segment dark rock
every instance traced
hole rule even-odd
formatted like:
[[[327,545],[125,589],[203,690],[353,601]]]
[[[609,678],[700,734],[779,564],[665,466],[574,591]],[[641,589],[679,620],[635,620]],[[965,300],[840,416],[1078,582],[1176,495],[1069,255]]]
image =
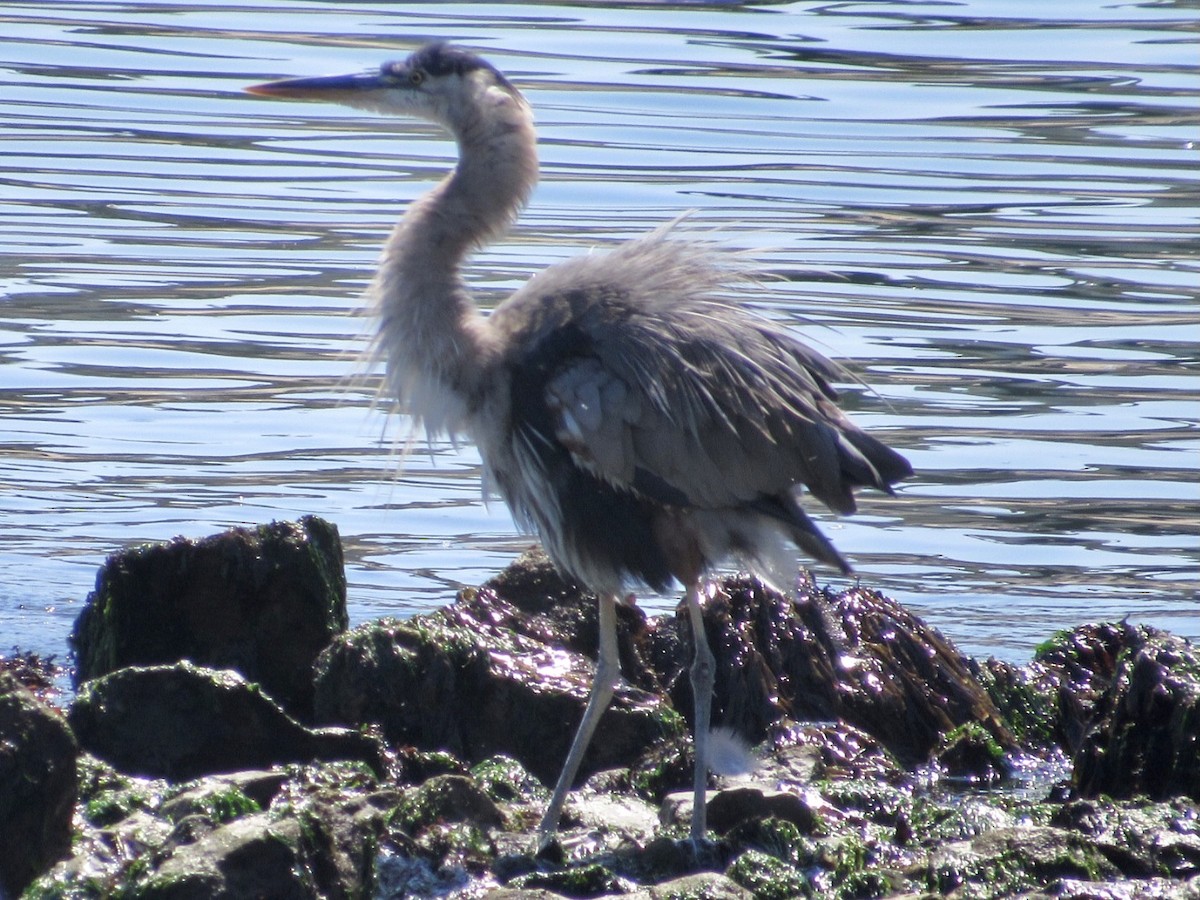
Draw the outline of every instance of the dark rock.
[[[273,817],[298,822],[301,826],[302,840],[299,848],[306,868],[312,874],[317,890],[316,896],[326,898],[365,898],[373,895],[375,862],[390,812],[399,798],[397,792],[370,786],[369,778],[350,770],[340,771],[336,765],[311,768],[318,781],[308,790],[298,789],[298,780],[293,778],[282,798],[273,804],[270,811]]]
[[[401,783],[419,784],[435,776],[448,774],[465,775],[469,774],[469,768],[462,760],[448,752],[440,750],[432,751],[418,749],[410,745],[398,747],[391,754]]]
[[[498,575],[486,582],[478,592],[465,594],[460,602],[477,605],[472,617],[485,618],[502,627],[506,627],[542,643],[570,650],[589,658],[595,658],[599,640],[598,601],[574,582],[563,577],[540,548],[526,552]],[[627,682],[646,691],[663,693],[657,669],[646,656],[655,648],[648,643],[648,618],[635,604],[623,603],[617,605],[617,636],[622,677]],[[496,605],[492,597],[505,602]]]
[[[969,664],[937,633],[887,599],[859,588],[834,597],[805,584],[791,601],[744,577],[716,582],[705,618],[719,673],[714,720],[757,743],[758,769],[735,779],[712,776],[708,819],[719,840],[685,841],[690,788],[692,746],[676,708],[689,712],[690,628],[678,615],[648,619],[632,605],[619,609],[619,647],[626,684],[606,717],[563,817],[563,831],[546,854],[534,854],[534,828],[559,767],[590,688],[597,623],[595,602],[533,555],[443,611],[342,633],[320,657],[313,709],[320,720],[376,729],[395,751],[385,760],[379,743],[356,732],[307,729],[241,676],[183,664],[121,669],[87,681],[69,715],[82,744],[123,771],[83,753],[72,855],[33,881],[30,897],[350,897],[481,893],[504,881],[496,895],[551,896],[636,892],[636,896],[907,897],[1139,898],[1200,896],[1200,804],[1182,795],[1161,801],[1110,799],[1121,777],[1136,791],[1195,794],[1200,779],[1198,658],[1191,645],[1150,629],[1119,625],[1089,626],[1056,636],[1030,665]],[[1107,794],[1092,800],[1034,791],[942,790],[936,786],[938,767],[904,768],[936,756],[942,770],[972,785],[995,782],[1017,743],[1042,751],[1045,773],[1057,742],[1077,743],[1076,787]],[[99,651],[119,644],[101,624],[137,612],[96,596],[77,627]],[[411,787],[385,790],[361,761],[298,765],[312,759],[360,760]],[[228,646],[252,644],[252,637],[221,627]],[[229,552],[238,565],[246,541],[239,537]],[[136,778],[133,772],[163,775],[177,783]],[[120,562],[104,577],[121,584]]]
[[[82,751],[77,760],[77,770],[79,774],[79,817],[89,825],[99,829],[107,828],[130,817],[139,811],[156,809],[169,788],[166,780],[142,778],[121,773],[107,763],[88,753]]]
[[[644,842],[625,842],[620,851],[610,855],[614,870],[620,875],[644,885],[675,881],[688,875],[700,872],[719,872],[728,864],[726,849],[720,842],[705,841],[695,842],[687,838],[675,838],[661,835]],[[686,827],[676,833],[686,834]]]
[[[694,768],[694,746],[690,735],[681,734],[674,737],[656,742],[652,745],[631,764],[628,773],[628,784],[643,798],[654,803],[659,803],[670,793],[682,790],[691,785]]]
[[[1200,876],[1200,834],[1197,829],[1198,810],[1193,802],[1181,799],[1165,803],[1144,802],[1120,804],[1108,798],[1094,800],[1076,800],[1063,804],[1053,811],[1049,824],[1077,832],[1089,838],[1126,877],[1143,878],[1164,874],[1176,879],[1188,879]]]
[[[1075,758],[1072,782],[1080,797],[1094,797],[1104,794],[1121,799],[1143,794],[1155,800],[1183,796],[1200,801],[1200,655],[1188,641],[1160,632],[1142,630],[1134,633],[1118,659],[1108,688],[1097,705],[1097,721]]]
[[[40,898],[126,897],[214,897],[235,900],[245,897],[361,898],[371,896],[375,860],[388,813],[399,797],[396,792],[380,788],[377,780],[359,763],[338,763],[288,767],[287,772],[246,772],[207,777],[178,787],[121,776],[99,763],[90,764],[89,790],[83,798],[90,806],[119,791],[138,796],[136,801],[108,805],[103,829],[84,829],[78,836],[72,857],[56,866],[30,889]],[[267,810],[250,794],[270,800]],[[124,816],[115,815],[118,806],[125,806]]]
[[[304,833],[300,823],[293,819],[276,820],[264,812],[238,819],[204,835],[194,842],[180,846],[139,885],[136,896],[145,900],[210,900],[255,897],[306,900],[319,896],[313,875],[306,869],[303,851]]]
[[[0,897],[16,897],[42,872],[69,852],[72,838],[72,819],[78,786],[76,766],[77,745],[61,714],[42,703],[9,672],[0,672],[0,853]]]
[[[473,779],[457,775],[442,775],[430,779],[418,787],[410,789],[403,794],[392,816],[392,821],[414,836],[434,824],[452,822],[472,822],[486,828],[496,828],[503,825],[504,817],[497,805]]]
[[[647,892],[651,900],[679,900],[679,898],[698,898],[698,900],[751,900],[755,895],[743,888],[731,879],[722,874],[713,872],[700,872],[673,879],[651,886]]]
[[[556,648],[574,646],[592,655],[596,640],[595,603],[538,556],[527,556],[480,591],[465,591],[455,604],[434,614],[364,626],[336,640],[317,662],[317,720],[356,726],[377,723],[389,744],[450,751],[472,763],[500,752],[514,756],[546,784],[555,780],[590,688],[592,665],[582,654]],[[1003,751],[1017,746],[1003,719],[963,657],[943,637],[884,596],[858,589],[833,597],[806,586],[795,602],[744,576],[720,581],[706,605],[706,626],[718,659],[714,719],[750,741],[760,741],[776,721],[798,718],[841,719],[869,733],[906,763],[923,762],[953,729],[971,724]],[[619,625],[623,672],[637,684],[670,684],[674,707],[690,712],[690,633],[681,617],[645,621],[636,609],[626,609]],[[629,765],[657,739],[679,732],[653,697],[624,686],[599,729],[605,740],[593,742],[580,777],[605,768]],[[690,762],[676,751],[660,748],[682,764],[672,768],[664,756],[659,771],[686,775]],[[653,785],[644,777],[646,791],[657,799],[673,788],[673,777]]]
[[[0,654],[0,673],[8,673],[37,699],[43,703],[54,706],[61,706],[63,693],[61,685],[66,683],[67,668],[57,663],[54,656],[44,657],[32,652],[22,652],[15,650],[10,655]]]
[[[1097,883],[1065,878],[1056,880],[1051,892],[1033,892],[1021,895],[1021,900],[1197,900],[1200,896],[1200,878],[1184,883],[1161,878],[1128,879],[1117,882]]]
[[[619,791],[591,790],[594,779],[589,779],[581,790],[570,795],[560,827],[561,832],[577,831],[567,839],[587,841],[596,847],[634,841],[640,847],[653,839],[660,822],[659,809],[640,798]],[[536,811],[539,815],[545,807],[539,807]]]
[[[380,746],[365,735],[342,729],[308,729],[291,718],[269,698],[235,672],[205,669],[184,662],[166,666],[126,668],[86,683],[69,711],[69,721],[82,746],[123,772],[180,781],[216,773],[265,768],[276,764],[338,759],[361,760],[381,772],[385,766]]]
[[[484,791],[496,802],[511,802],[525,800],[543,803],[549,799],[549,791],[523,766],[515,759],[501,755],[484,760],[471,768],[470,774]]]
[[[198,541],[177,538],[169,543],[145,545],[110,556],[98,574],[96,586],[76,622],[71,639],[78,661],[76,685],[124,667],[169,664],[183,659],[214,668],[231,668],[258,683],[293,715],[306,721],[312,714],[312,663],[331,638],[347,628],[346,595],[341,546],[335,526],[309,515],[296,522],[278,522],[254,529],[238,528]]]
[[[802,833],[812,832],[817,818],[802,796],[788,791],[773,791],[755,787],[741,787],[721,790],[710,796],[707,805],[709,827],[720,834],[747,820],[754,818],[774,818],[793,823]]]
[[[201,816],[217,824],[232,820],[248,813],[261,811],[278,792],[287,777],[281,772],[239,772],[223,776],[206,778],[189,784],[161,804],[157,814],[175,824],[187,818]],[[243,788],[249,788],[260,797],[267,797],[266,803],[254,798]]]
[[[1083,625],[1069,631],[1061,632],[1041,645],[1027,669],[1033,682],[1037,683],[1041,692],[1050,692],[1057,700],[1049,708],[1053,710],[1056,743],[1071,757],[1080,749],[1100,714],[1099,705],[1116,675],[1120,658],[1127,650],[1141,646],[1159,631],[1122,622]]]
[[[935,850],[929,864],[930,887],[944,894],[958,891],[961,896],[1003,897],[1038,888],[1066,878],[1101,883],[1118,876],[1119,871],[1094,844],[1077,834],[1050,827],[1022,826],[993,829],[971,840],[947,844]]]
[[[547,625],[529,621],[519,609],[489,591],[467,592],[452,606],[402,622],[389,620],[363,626],[336,639],[317,661],[317,721],[350,725],[378,724],[388,743],[450,752],[472,764],[499,754],[512,755],[546,784],[555,781],[585,705],[594,670],[589,659],[528,635]],[[602,769],[628,765],[655,740],[680,731],[680,720],[658,697],[622,684],[598,728],[603,740],[593,741],[580,769],[580,778]]]
[[[758,849],[749,849],[739,855],[730,866],[726,873],[729,879],[756,897],[773,898],[804,897],[807,891],[808,880],[802,871],[786,862]]]
[[[794,772],[780,778],[798,786],[820,779],[864,779],[888,782],[895,782],[907,777],[907,773],[891,753],[874,737],[843,721],[802,723],[782,720],[771,725],[769,743],[774,752],[764,760],[770,765],[782,759],[789,760],[795,755],[786,752],[790,747],[808,748],[815,752],[816,758],[811,763],[811,773],[802,778]],[[807,756],[804,765],[809,765]]]
[[[820,816],[811,803],[824,804],[815,793],[809,791],[807,782],[794,782],[791,777],[805,767],[812,772],[807,748],[789,748],[771,757],[754,773],[736,778],[736,784],[726,785],[727,778],[716,779],[720,787],[707,793],[708,826],[712,832],[725,835],[737,831],[745,834],[747,823],[768,820],[785,823],[798,833],[811,834],[818,826]],[[694,793],[690,789],[665,796],[659,811],[660,823],[684,830],[690,822],[694,800]]]
[[[956,780],[982,786],[997,785],[1011,775],[1011,768],[1004,751],[991,735],[975,723],[958,727],[947,736],[935,754],[936,760],[945,775]]]
[[[713,720],[756,743],[762,740],[771,724],[781,719],[842,719],[868,732],[905,763],[924,762],[946,733],[969,722],[979,724],[1004,750],[1017,746],[1003,719],[961,654],[945,638],[895,602],[875,592],[855,588],[834,597],[810,584],[801,585],[794,600],[770,589],[755,579],[741,576],[719,580],[704,608],[708,639],[718,660]],[[675,661],[672,673],[663,673],[662,681],[673,684],[672,697],[679,710],[691,710],[690,683],[683,675],[690,661],[689,657]],[[683,618],[676,618],[668,628],[687,630]]]
[[[546,889],[562,896],[583,898],[611,894],[622,894],[627,892],[627,888],[615,874],[603,865],[596,863],[590,863],[549,872],[538,872],[515,879],[510,886],[525,889]]]
[[[987,692],[1020,746],[1025,750],[1042,755],[1057,754],[1064,743],[1066,729],[1075,730],[1075,725],[1068,725],[1060,711],[1062,681],[1060,670],[1035,661],[1022,667],[992,657],[982,661],[971,661],[972,670]]]

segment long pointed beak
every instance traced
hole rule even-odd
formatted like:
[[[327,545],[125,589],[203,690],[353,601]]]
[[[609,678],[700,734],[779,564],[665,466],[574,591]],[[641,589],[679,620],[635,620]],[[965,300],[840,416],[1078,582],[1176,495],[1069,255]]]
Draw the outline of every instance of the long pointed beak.
[[[374,73],[284,79],[249,86],[243,89],[250,94],[280,98],[314,100],[354,104],[355,100],[361,100],[365,93],[381,88],[384,84],[380,76]]]

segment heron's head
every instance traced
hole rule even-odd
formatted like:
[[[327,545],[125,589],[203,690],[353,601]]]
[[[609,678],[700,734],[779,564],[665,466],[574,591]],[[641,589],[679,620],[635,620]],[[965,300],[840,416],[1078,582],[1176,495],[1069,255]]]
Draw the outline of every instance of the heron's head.
[[[385,63],[376,71],[357,74],[287,79],[250,86],[246,90],[252,94],[283,98],[328,101],[381,113],[413,116],[436,122],[459,134],[476,122],[508,118],[505,113],[527,114],[528,106],[519,91],[492,65],[469,51],[442,42],[424,46],[404,60]]]

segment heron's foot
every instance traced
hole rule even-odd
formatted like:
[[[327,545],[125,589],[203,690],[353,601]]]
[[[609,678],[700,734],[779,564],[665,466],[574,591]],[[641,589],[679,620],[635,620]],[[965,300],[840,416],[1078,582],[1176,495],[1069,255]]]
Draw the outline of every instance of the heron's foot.
[[[539,826],[532,854],[535,858],[559,864],[565,860],[565,851],[558,837],[557,829],[552,828],[548,831]]]
[[[557,795],[552,799],[538,826],[534,854],[540,856],[546,854],[551,845],[557,843],[559,825],[565,800],[565,795],[560,799]],[[561,852],[561,844],[558,851]]]
[[[722,863],[719,843],[707,837],[707,833],[698,837],[691,835],[686,842],[690,847],[694,863],[698,870],[716,870],[722,868]]]

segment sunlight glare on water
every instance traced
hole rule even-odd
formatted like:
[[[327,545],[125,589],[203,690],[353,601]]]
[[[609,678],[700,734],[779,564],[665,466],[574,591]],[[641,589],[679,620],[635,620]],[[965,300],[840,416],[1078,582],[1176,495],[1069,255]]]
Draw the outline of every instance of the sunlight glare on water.
[[[1200,339],[1200,169],[1196,7],[1188,2],[1020,6],[991,0],[948,3],[597,5],[318,3],[264,0],[253,5],[74,1],[66,4],[6,3],[0,24],[0,643],[65,656],[67,634],[104,556],[124,546],[316,513],[338,524],[346,545],[352,620],[427,611],[494,574],[527,544],[500,503],[483,504],[474,449],[421,442],[396,476],[406,425],[373,407],[376,375],[359,362],[371,324],[359,314],[362,292],[392,221],[453,162],[453,145],[434,128],[320,104],[283,103],[245,95],[240,88],[268,78],[366,69],[435,37],[478,47],[525,91],[538,113],[544,179],[515,231],[474,259],[469,279],[489,307],[542,267],[695,211],[689,226],[756,253],[769,277],[749,300],[855,370],[844,404],[858,420],[909,456],[918,472],[895,499],[864,494],[859,516],[821,520],[867,584],[902,600],[971,652],[1022,660],[1058,627],[1125,616],[1200,637],[1197,343]],[[648,598],[644,606],[669,609],[674,598]]]

